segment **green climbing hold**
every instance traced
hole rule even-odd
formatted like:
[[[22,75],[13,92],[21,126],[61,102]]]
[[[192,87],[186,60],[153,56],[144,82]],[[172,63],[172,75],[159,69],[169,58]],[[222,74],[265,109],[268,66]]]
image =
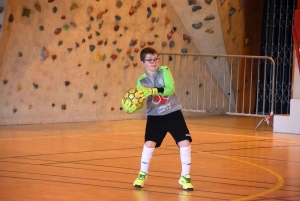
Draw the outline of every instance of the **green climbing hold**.
[[[116,50],[119,54],[122,50],[123,49],[118,48]]]
[[[102,61],[105,61],[106,59],[106,54],[103,54],[102,59]]]
[[[236,35],[233,35],[232,40],[234,42],[236,38]]]
[[[152,17],[151,20],[152,23],[154,23],[156,19],[155,17]]]
[[[126,26],[122,27],[124,28],[124,32],[125,31],[129,28]]]
[[[91,27],[90,23],[86,28],[86,31],[89,32],[91,28]]]
[[[204,20],[206,21],[215,19],[215,16],[213,15],[209,15],[207,16],[206,16]]]
[[[41,24],[41,26],[39,26],[39,30],[42,31],[44,30],[44,28]]]
[[[69,25],[65,25],[61,28],[65,31],[68,31],[69,27]]]
[[[206,5],[207,4],[209,4],[213,1],[211,0],[205,0]]]
[[[22,16],[25,16],[30,17],[30,14],[31,10],[27,8],[23,8],[23,11]]]
[[[158,35],[156,34],[153,36],[156,38],[158,38]]]
[[[94,85],[93,88],[95,91],[98,89],[98,85]]]
[[[95,31],[95,35],[98,36],[100,36],[100,33],[97,31]]]
[[[67,48],[67,52],[70,53],[72,50],[72,48]]]
[[[107,39],[105,39],[104,44],[105,47],[107,44]]]
[[[134,60],[134,56],[128,55],[130,60],[133,61]]]
[[[98,26],[99,29],[101,29],[104,22],[102,19]]]
[[[71,11],[78,8],[78,5],[76,4],[72,4],[71,9],[70,7],[70,11]]]
[[[85,39],[82,39],[82,43],[85,43]]]

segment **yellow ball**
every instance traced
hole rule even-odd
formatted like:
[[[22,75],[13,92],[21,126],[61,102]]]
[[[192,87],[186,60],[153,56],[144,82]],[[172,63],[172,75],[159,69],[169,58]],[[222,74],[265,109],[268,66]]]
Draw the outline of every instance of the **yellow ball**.
[[[145,99],[142,97],[141,96],[137,89],[136,88],[132,88],[127,91],[126,91],[123,99],[125,100],[123,101],[129,100],[131,103],[132,104],[137,106],[137,108],[141,107],[143,104]]]

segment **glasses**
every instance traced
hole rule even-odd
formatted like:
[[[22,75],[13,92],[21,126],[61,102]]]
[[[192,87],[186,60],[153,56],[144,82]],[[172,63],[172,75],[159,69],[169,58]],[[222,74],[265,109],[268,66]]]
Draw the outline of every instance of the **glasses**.
[[[158,62],[159,60],[159,58],[154,58],[156,59],[152,59],[144,60],[145,63],[146,61],[150,63],[151,64],[155,63],[153,62]]]

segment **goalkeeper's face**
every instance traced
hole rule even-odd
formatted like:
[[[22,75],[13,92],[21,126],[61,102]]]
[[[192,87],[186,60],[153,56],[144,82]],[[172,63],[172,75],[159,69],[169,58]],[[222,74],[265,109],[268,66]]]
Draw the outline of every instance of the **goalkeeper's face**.
[[[147,54],[145,58],[142,62],[142,64],[145,68],[148,75],[152,76],[157,70],[159,66],[159,59],[157,54]]]

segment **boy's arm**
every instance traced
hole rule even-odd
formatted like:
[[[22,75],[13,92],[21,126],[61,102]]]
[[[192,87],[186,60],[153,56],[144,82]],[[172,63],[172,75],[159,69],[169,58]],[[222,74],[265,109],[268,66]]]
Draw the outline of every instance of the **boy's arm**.
[[[172,75],[168,67],[166,66],[162,66],[161,68],[163,71],[163,76],[165,87],[163,88],[158,88],[158,94],[163,95],[165,95],[169,96],[173,94],[174,94],[175,90],[175,83]]]

